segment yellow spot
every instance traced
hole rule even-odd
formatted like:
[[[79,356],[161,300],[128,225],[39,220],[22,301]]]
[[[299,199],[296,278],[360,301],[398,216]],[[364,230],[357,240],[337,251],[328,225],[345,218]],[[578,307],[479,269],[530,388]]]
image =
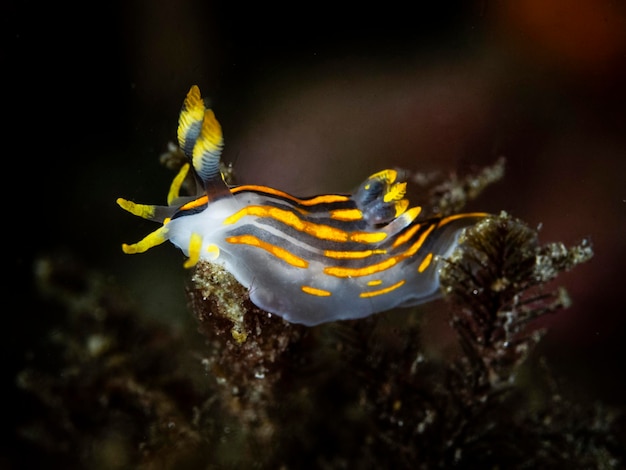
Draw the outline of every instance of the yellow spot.
[[[381,289],[373,291],[362,292],[360,295],[361,298],[367,298],[385,294],[393,291],[405,284],[405,280],[401,280],[398,282],[388,287]]]
[[[226,242],[234,244],[244,244],[257,247],[265,250],[280,259],[293,266],[301,268],[307,268],[309,263],[305,260],[278,246],[265,242],[257,237],[252,235],[241,235],[239,236],[233,236],[226,238]]]
[[[214,244],[209,244],[206,251],[210,254],[212,255],[212,259],[215,260],[219,257],[220,253],[220,250],[218,246]]]
[[[233,338],[238,344],[242,344],[246,341],[247,337],[247,333],[246,331],[242,331],[236,328],[237,327],[232,327],[234,328],[231,328],[231,334]]]
[[[372,280],[367,282],[367,285],[370,286],[375,286],[380,285],[382,284],[382,280],[378,279],[376,280]]]
[[[189,254],[189,258],[185,262],[183,266],[186,268],[190,268],[196,265],[200,258],[201,251],[202,245],[202,238],[200,234],[196,233],[192,233],[189,243],[188,250]]]
[[[122,249],[124,253],[129,254],[143,253],[153,247],[159,245],[163,243],[167,240],[166,236],[167,232],[167,228],[163,226],[153,232],[152,232],[139,242],[130,245],[126,244],[122,244]]]
[[[418,272],[423,273],[428,267],[430,265],[433,258],[433,253],[431,252],[425,257],[418,267]]]
[[[308,294],[321,297],[327,297],[333,295],[329,291],[312,287],[304,285],[300,287],[302,291]]]
[[[180,189],[188,172],[190,166],[189,163],[185,163],[181,168],[176,176],[172,182],[168,193],[167,200],[169,206],[174,200],[178,198],[180,193]]]
[[[361,220],[363,215],[359,209],[338,209],[330,211],[330,217],[333,219],[343,221],[352,221]]]
[[[122,198],[118,198],[116,201],[119,206],[123,209],[127,211],[136,216],[141,217],[145,219],[151,219],[154,217],[156,206],[152,205],[137,204],[131,201]]]
[[[328,250],[324,251],[324,256],[331,258],[338,259],[360,259],[369,257],[373,255],[380,254],[385,254],[387,250],[380,249],[376,250],[352,251],[336,251]]]

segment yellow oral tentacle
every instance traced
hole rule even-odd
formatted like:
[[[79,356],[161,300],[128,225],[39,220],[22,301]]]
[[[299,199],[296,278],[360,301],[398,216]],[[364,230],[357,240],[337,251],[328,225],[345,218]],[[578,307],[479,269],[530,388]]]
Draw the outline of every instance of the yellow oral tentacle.
[[[167,239],[166,235],[168,230],[166,226],[163,226],[158,229],[152,232],[140,241],[136,243],[128,245],[129,244],[122,244],[122,250],[127,254],[131,254],[142,253],[148,250],[165,242]]]

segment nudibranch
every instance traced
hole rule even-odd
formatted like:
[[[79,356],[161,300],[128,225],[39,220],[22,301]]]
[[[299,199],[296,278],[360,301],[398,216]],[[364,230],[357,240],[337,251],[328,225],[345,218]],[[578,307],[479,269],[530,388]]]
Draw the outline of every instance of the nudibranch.
[[[223,143],[221,127],[212,110],[207,108],[197,86],[193,86],[186,97],[180,113],[177,133],[179,146],[189,160],[173,180],[165,206],[137,204],[121,198],[116,201],[124,210],[163,225],[137,243],[121,245],[125,253],[141,253],[168,240],[183,251],[188,258],[183,265],[189,269],[201,260],[220,264],[248,289],[251,301],[257,306],[288,321],[311,326],[336,320],[361,318],[397,307],[414,306],[440,297],[438,265],[440,259],[448,257],[456,247],[462,230],[485,217],[486,213],[468,213],[417,220],[422,207],[410,205],[405,197],[406,185],[395,170],[387,169],[371,175],[351,194],[327,194],[310,197],[297,197],[270,187],[255,185],[228,186],[224,180],[219,167]],[[179,195],[182,184],[189,171],[195,176],[203,194],[185,198]]]

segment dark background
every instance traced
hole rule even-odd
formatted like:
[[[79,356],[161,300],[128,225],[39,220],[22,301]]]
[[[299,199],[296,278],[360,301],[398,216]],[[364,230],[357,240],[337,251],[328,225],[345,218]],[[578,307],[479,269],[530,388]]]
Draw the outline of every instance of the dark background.
[[[574,305],[550,319],[542,350],[568,377],[593,396],[610,404],[623,404],[625,388],[623,369],[625,315],[624,268],[626,261],[626,9],[623,3],[609,0],[503,1],[355,4],[300,3],[286,6],[224,2],[134,0],[125,2],[4,2],[1,8],[4,130],[5,248],[9,254],[9,289],[5,289],[5,329],[9,377],[20,367],[22,345],[44,329],[46,319],[39,318],[32,278],[35,259],[53,253],[68,252],[125,286],[145,311],[176,324],[192,321],[185,307],[182,255],[167,245],[140,256],[123,256],[119,243],[136,241],[156,227],[121,211],[114,203],[118,196],[145,203],[164,203],[172,173],[159,165],[158,157],[174,139],[179,108],[189,87],[195,83],[212,102],[227,139],[224,159],[234,163],[239,182],[272,185],[299,195],[350,190],[371,173],[395,165],[415,171],[467,170],[508,158],[505,179],[490,189],[468,209],[508,213],[541,228],[541,242],[562,241],[568,245],[590,236],[596,252],[593,260],[556,280],[570,292]]]

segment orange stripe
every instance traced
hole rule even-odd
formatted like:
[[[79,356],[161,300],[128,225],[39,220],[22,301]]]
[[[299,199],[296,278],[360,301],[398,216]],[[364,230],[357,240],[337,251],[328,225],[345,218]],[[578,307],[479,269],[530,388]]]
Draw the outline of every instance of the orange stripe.
[[[360,295],[361,298],[367,298],[376,296],[388,293],[393,291],[405,284],[405,280],[401,280],[398,282],[388,287],[379,290],[363,292]]]
[[[416,232],[421,228],[421,224],[417,224],[412,227],[404,233],[396,237],[392,246],[394,248],[395,248],[404,243],[413,237]]]
[[[369,257],[373,255],[380,254],[385,254],[386,250],[379,249],[381,250],[350,251],[336,251],[328,250],[324,251],[324,256],[331,258],[340,259],[360,259]]]
[[[324,273],[333,276],[343,278],[366,276],[380,272],[390,268],[403,260],[412,256],[419,250],[430,233],[435,229],[435,225],[431,225],[408,250],[402,253],[375,264],[359,268],[350,268],[334,266],[331,266],[324,268]]]
[[[231,192],[235,194],[238,192],[245,191],[262,192],[267,193],[290,200],[302,205],[311,206],[318,204],[327,203],[345,202],[350,199],[348,196],[335,194],[326,195],[322,195],[307,199],[298,198],[287,193],[273,188],[259,185],[243,185],[231,188]]]
[[[418,239],[405,253],[405,257],[409,257],[415,254],[421,247],[426,239],[435,228],[435,225],[432,225],[422,233]]]
[[[183,210],[182,211],[191,209],[202,206],[203,205],[208,203],[208,196],[205,195],[187,203],[180,207],[179,210]]]
[[[304,285],[300,287],[302,291],[308,294],[321,297],[327,297],[332,295],[332,293],[326,290],[316,288]]]
[[[467,213],[459,214],[448,216],[444,218],[439,221],[438,226],[439,227],[456,220],[464,218],[481,218],[488,217],[490,214],[482,212],[475,212],[471,213]]]
[[[402,258],[401,256],[395,256],[378,263],[368,266],[360,268],[349,268],[334,266],[330,266],[323,269],[325,274],[341,278],[357,277],[371,275],[390,268],[397,264]]]
[[[418,267],[418,272],[422,273],[423,272],[427,269],[431,262],[433,258],[433,254],[431,251],[424,259],[420,264]]]
[[[375,243],[384,239],[388,235],[383,232],[370,233],[368,232],[347,232],[328,225],[311,223],[302,220],[295,214],[291,211],[270,206],[264,206],[255,205],[245,207],[224,220],[222,224],[229,225],[234,224],[242,218],[246,216],[266,217],[275,219],[297,230],[321,239],[338,242],[354,241],[364,243]]]
[[[236,236],[226,237],[226,242],[234,244],[245,244],[263,249],[280,259],[295,267],[304,268],[308,268],[308,262],[305,260],[278,246],[265,242],[254,236],[250,235],[242,235],[240,236]]]
[[[358,209],[336,209],[329,212],[331,219],[342,221],[352,221],[361,220],[363,216],[362,212]]]

